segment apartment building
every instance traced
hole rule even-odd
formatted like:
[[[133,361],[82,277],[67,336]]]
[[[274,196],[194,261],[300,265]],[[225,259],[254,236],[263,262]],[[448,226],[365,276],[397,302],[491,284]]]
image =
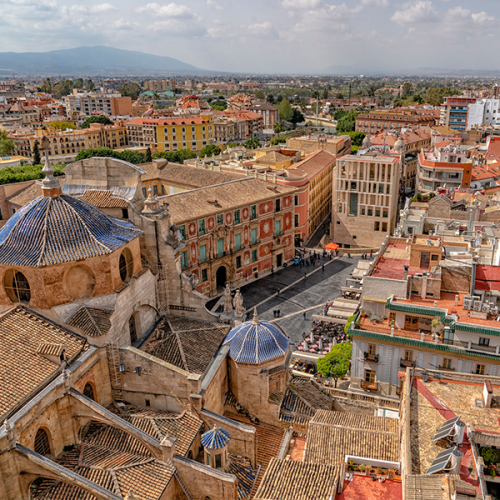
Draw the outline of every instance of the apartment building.
[[[164,92],[168,90],[174,90],[176,87],[176,83],[174,79],[155,80],[145,81],[142,88],[146,91],[159,92]]]
[[[398,154],[391,156],[368,151],[360,156],[348,155],[339,158],[333,173],[333,187],[331,239],[345,248],[355,247],[378,248],[387,236],[392,234],[395,226],[399,199],[401,174],[401,158]]]
[[[431,126],[435,124],[435,120],[432,115],[424,114],[411,110],[398,111],[394,110],[375,110],[368,113],[360,114],[356,117],[355,124],[355,130],[363,132],[367,135],[371,136],[380,131],[395,129],[400,129],[406,127],[412,127],[428,125]]]
[[[87,93],[80,92],[76,89],[72,89],[74,94],[64,97],[64,101],[66,108],[66,115],[71,118],[81,116],[88,116],[94,114],[102,114],[108,116],[132,116],[132,101],[131,97],[123,97],[119,94],[109,94]]]
[[[500,367],[500,328],[497,320],[500,316],[496,300],[497,279],[498,267],[472,264],[467,242],[453,236],[414,235],[409,238],[388,238],[364,278],[360,321],[349,330],[353,337],[353,366],[351,372],[351,388],[391,395],[400,394],[400,383],[398,372],[410,366],[425,369],[467,373],[489,376],[496,376]]]
[[[279,109],[276,107],[264,101],[257,100],[252,96],[245,94],[236,94],[227,100],[230,110],[246,110],[260,114],[263,118],[265,128],[272,128],[276,122],[279,122]]]
[[[225,143],[233,141],[245,141],[252,138],[257,137],[261,134],[264,128],[264,119],[260,114],[249,111],[244,111],[226,110],[214,118],[214,138],[216,143]]]
[[[448,127],[455,130],[463,131],[467,130],[467,124],[469,105],[476,103],[476,98],[465,97],[461,96],[449,96],[441,106],[440,121],[440,125]]]
[[[339,157],[351,152],[352,142],[349,135],[339,136],[315,135],[305,135],[307,136],[296,137],[287,139],[286,142],[287,148],[294,150],[299,150],[303,151],[307,154],[322,150],[326,151]]]
[[[14,151],[16,155],[31,157],[33,156],[34,145],[37,140],[40,143],[43,136],[46,136],[50,141],[49,155],[53,156],[69,154],[76,154],[85,149],[101,147],[116,148],[128,145],[126,126],[123,122],[118,122],[113,125],[107,126],[97,123],[90,124],[90,128],[49,133],[45,130],[39,130],[35,133],[25,134],[19,134],[13,133],[8,137],[14,141]]]
[[[467,153],[467,147],[454,146],[445,141],[441,143],[437,143],[430,149],[421,151],[418,156],[417,177],[417,190],[425,193],[430,192],[435,192],[441,187],[445,187],[451,190],[459,188],[470,189],[472,164],[468,158]]]
[[[127,133],[131,144],[135,146],[150,147],[156,151],[162,152],[167,151],[177,151],[183,149],[188,149],[194,151],[199,151],[205,146],[209,144],[213,144],[213,116],[210,114],[193,117],[183,117],[159,119],[137,118],[126,122]]]
[[[500,99],[497,98],[493,99],[479,99],[474,103],[468,104],[467,123],[467,130],[470,130],[475,127],[479,127],[485,125],[494,125],[492,126],[500,125]]]

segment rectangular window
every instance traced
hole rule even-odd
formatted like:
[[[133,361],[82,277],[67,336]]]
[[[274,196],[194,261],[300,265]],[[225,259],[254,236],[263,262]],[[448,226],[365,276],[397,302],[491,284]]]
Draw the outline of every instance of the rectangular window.
[[[278,236],[280,235],[281,231],[281,222],[282,221],[279,220],[275,221],[275,235]]]
[[[236,234],[235,237],[235,248],[236,250],[240,250],[241,246],[241,234]]]
[[[383,184],[379,184],[378,186],[378,190],[379,194],[383,194],[384,192],[384,186]]]
[[[362,208],[361,211],[361,215],[364,216],[366,212],[365,213],[365,208]]]
[[[382,230],[383,232],[387,232],[387,224],[388,223],[384,222],[382,224]]]
[[[419,317],[415,316],[407,315],[405,315],[405,324],[404,328],[408,330],[416,330],[418,329],[419,321]]]
[[[299,227],[299,216],[300,215],[296,214],[294,216],[294,227]]]
[[[386,194],[390,194],[391,185],[389,185],[391,184],[387,185],[386,192]]]
[[[373,214],[373,210],[372,209],[368,209],[368,216],[372,216]]]
[[[217,242],[217,247],[218,255],[221,256],[224,252],[224,242],[223,238],[219,238]]]
[[[162,193],[162,195],[165,195],[165,187],[163,184],[161,187]]]
[[[253,228],[252,230],[251,228],[251,245],[256,244],[257,240],[257,228]]]
[[[383,218],[388,218],[388,211],[384,210],[383,213]]]
[[[439,261],[439,255],[435,254],[431,255],[431,261]]]
[[[201,273],[202,281],[203,282],[204,282],[208,281],[208,276],[207,269],[203,269]]]
[[[380,217],[380,211],[381,210],[377,209],[375,211],[375,217]]]
[[[241,256],[237,256],[236,259],[236,267],[237,269],[241,268]]]
[[[204,263],[206,260],[207,253],[206,250],[206,245],[201,245],[200,248],[200,263]]]
[[[446,369],[451,369],[452,367],[452,359],[448,358],[443,358],[443,368]]]
[[[143,187],[142,190],[143,196],[146,197],[147,197],[147,191],[145,187]]]
[[[280,199],[276,199],[275,204],[275,208],[276,210],[274,211],[279,212],[280,210]]]
[[[187,268],[188,264],[187,255],[187,251],[185,251],[181,253],[181,268],[183,269]]]
[[[234,213],[234,224],[239,224],[240,222],[240,210],[235,210]]]
[[[223,223],[223,214],[218,214],[217,217],[217,225],[222,225]]]
[[[297,206],[299,205],[299,197],[300,196],[296,195],[294,197],[294,205]]]
[[[405,350],[405,358],[403,358],[407,361],[413,361],[413,351],[407,350]]]
[[[374,344],[369,344],[368,347],[368,353],[371,355],[375,355],[376,353],[376,345]]]
[[[257,260],[257,250],[253,250],[252,253],[252,262],[256,262]]]
[[[178,229],[181,234],[184,240],[185,238],[185,225],[180,225]]]
[[[376,221],[374,224],[374,231],[380,231],[380,225],[379,221]]]
[[[338,206],[338,212],[341,213],[342,213],[342,206],[340,203]]]
[[[251,206],[251,218],[252,220],[256,218],[257,217],[256,210],[256,205],[252,205],[254,206]]]
[[[485,373],[485,365],[481,364],[477,364],[476,367],[475,373],[480,375],[484,375]]]
[[[365,370],[365,379],[364,379],[366,383],[375,383],[375,379],[376,373],[374,370]]]
[[[479,340],[479,345],[482,346],[489,346],[490,340],[490,338],[480,337]]]
[[[205,220],[200,220],[199,223],[199,235],[204,235],[205,233]]]
[[[158,186],[156,185],[153,186],[153,191],[154,195],[157,195],[158,193]]]
[[[352,193],[350,194],[349,207],[349,215],[352,216],[357,216],[358,214],[358,193]]]
[[[357,185],[356,187],[356,182],[351,182],[350,186],[350,190],[352,191],[356,191]]]

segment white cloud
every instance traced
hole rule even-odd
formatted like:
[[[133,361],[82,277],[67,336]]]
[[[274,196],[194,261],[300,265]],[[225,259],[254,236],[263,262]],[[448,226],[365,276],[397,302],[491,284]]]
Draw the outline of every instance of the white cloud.
[[[397,10],[391,18],[392,21],[402,25],[407,24],[437,21],[439,16],[431,1],[427,0],[416,0],[405,4],[402,10]]]
[[[213,0],[207,0],[207,7],[214,10],[219,11],[223,10],[223,7],[215,1]]]
[[[277,32],[273,24],[269,21],[265,21],[262,23],[257,23],[249,25],[247,29],[248,33],[254,36],[265,38],[273,37],[277,37]]]
[[[117,10],[117,8],[109,3],[104,3],[102,4],[94,5],[89,8],[89,12],[94,13],[99,13]]]
[[[160,5],[157,3],[149,3],[145,6],[137,8],[136,11],[140,13],[148,12],[161,17],[179,18],[186,19],[190,19],[196,16],[188,6],[184,5],[177,4],[172,2],[166,5]]]
[[[386,8],[390,6],[389,0],[361,0],[361,5],[366,6],[374,6],[380,8]]]
[[[475,23],[481,24],[494,21],[495,19],[494,17],[490,15],[483,11],[482,12],[474,14],[472,14],[472,18]]]
[[[281,4],[284,9],[314,9],[320,5],[320,0],[282,0]]]

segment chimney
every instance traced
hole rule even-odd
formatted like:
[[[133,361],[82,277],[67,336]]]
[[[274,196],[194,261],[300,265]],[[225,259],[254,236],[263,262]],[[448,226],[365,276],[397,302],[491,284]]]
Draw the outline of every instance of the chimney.
[[[456,295],[455,296],[455,306],[458,306],[459,304],[459,300],[460,296],[458,294]]]
[[[427,294],[427,282],[428,278],[426,274],[425,273],[422,277],[421,296],[422,299],[425,299]]]
[[[161,442],[160,444],[162,452],[162,460],[165,462],[171,461],[175,452],[175,445],[176,439],[173,435],[167,434]]]
[[[493,389],[492,384],[490,380],[486,379],[484,382],[483,393],[484,405],[487,409],[491,407],[492,398],[493,394]]]
[[[406,280],[408,276],[408,274],[409,266],[407,265],[404,266],[404,271],[403,280]]]
[[[457,445],[461,445],[463,443],[465,430],[465,423],[461,421],[458,421],[455,425],[455,434],[454,438],[455,442]]]
[[[157,169],[161,170],[164,168],[168,165],[169,161],[165,159],[153,159],[153,165],[155,165]]]

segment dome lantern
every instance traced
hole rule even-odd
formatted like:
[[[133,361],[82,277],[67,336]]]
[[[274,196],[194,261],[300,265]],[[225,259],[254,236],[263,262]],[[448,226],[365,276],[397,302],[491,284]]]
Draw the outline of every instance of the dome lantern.
[[[219,428],[215,425],[212,429],[201,435],[201,443],[204,449],[204,464],[215,469],[225,468],[228,462],[228,445],[230,441],[230,436],[229,432],[221,428]]]

